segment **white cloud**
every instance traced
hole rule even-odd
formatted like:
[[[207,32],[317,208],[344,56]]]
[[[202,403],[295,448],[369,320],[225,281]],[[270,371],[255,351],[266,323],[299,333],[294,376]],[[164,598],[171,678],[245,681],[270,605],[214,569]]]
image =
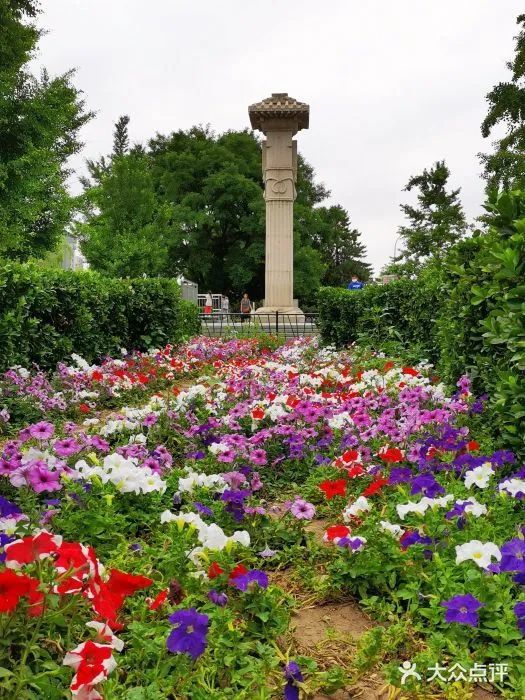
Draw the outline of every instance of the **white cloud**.
[[[354,224],[362,231],[371,262],[378,268],[392,255],[397,228],[403,221],[398,205],[408,198],[401,191],[410,176],[444,157],[452,171],[452,185],[462,187],[462,201],[471,219],[479,213],[484,189],[476,153],[490,149],[490,143],[480,137],[480,124],[485,115],[485,96],[494,84],[506,78],[505,62],[511,57],[517,28],[515,18],[523,9],[521,0],[394,0],[331,0],[322,4],[317,0],[269,0],[265,3],[243,0],[154,0],[146,4],[141,0],[44,0],[40,24],[49,31],[41,40],[38,60],[54,74],[77,66],[76,85],[84,90],[88,107],[97,111],[97,117],[83,129],[84,152],[71,163],[79,173],[85,157],[95,158],[111,149],[113,122],[124,112],[131,116],[130,131],[133,141],[144,141],[158,132],[164,133],[206,122],[218,131],[248,127],[247,105],[281,90],[311,104],[310,130],[299,133],[299,149],[315,167],[319,177],[332,190],[332,200],[348,208]]]

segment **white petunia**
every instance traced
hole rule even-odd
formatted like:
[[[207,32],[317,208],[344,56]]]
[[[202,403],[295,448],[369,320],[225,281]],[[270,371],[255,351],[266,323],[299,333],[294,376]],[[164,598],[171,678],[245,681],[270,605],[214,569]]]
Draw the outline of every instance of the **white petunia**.
[[[366,497],[360,496],[355,502],[345,508],[343,512],[343,518],[345,522],[349,521],[351,517],[360,515],[371,510],[371,507]]]
[[[403,535],[405,531],[401,526],[397,524],[393,524],[387,521],[382,520],[380,523],[381,529],[391,534],[395,537],[399,539]]]
[[[397,514],[403,521],[406,515],[412,512],[422,515],[430,508],[441,507],[445,507],[455,496],[448,494],[439,498],[434,498],[424,497],[418,502],[409,502],[406,504],[400,504],[396,506]]]
[[[464,512],[474,515],[476,517],[487,514],[488,510],[486,506],[480,503],[473,497],[472,497],[464,501],[458,500],[457,504],[461,506],[465,505]]]
[[[487,462],[466,472],[464,482],[466,487],[470,488],[475,485],[483,489],[487,488],[489,485],[490,478],[495,473],[490,463]]]
[[[519,494],[525,494],[525,480],[517,478],[512,478],[504,481],[500,483],[498,487],[500,491],[504,491],[509,494],[515,497]]]
[[[486,569],[491,564],[492,556],[499,562],[501,559],[501,553],[497,545],[491,542],[482,543],[480,540],[472,540],[469,542],[455,547],[456,555],[456,565],[470,559],[474,561],[480,568]]]

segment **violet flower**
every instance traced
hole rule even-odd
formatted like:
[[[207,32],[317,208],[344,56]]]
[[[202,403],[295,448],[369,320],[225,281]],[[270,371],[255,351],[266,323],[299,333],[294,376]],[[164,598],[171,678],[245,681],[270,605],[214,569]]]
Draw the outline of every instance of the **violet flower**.
[[[465,595],[458,595],[446,601],[441,602],[441,606],[446,608],[445,620],[449,623],[455,622],[475,627],[477,627],[479,620],[477,611],[485,605],[469,593]]]

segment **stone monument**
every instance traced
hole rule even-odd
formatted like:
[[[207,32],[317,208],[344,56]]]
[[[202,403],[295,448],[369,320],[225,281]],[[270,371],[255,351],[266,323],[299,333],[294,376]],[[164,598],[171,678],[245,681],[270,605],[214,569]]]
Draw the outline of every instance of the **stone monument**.
[[[303,314],[294,304],[293,295],[293,203],[296,197],[295,183],[297,178],[297,142],[292,138],[299,130],[309,128],[309,105],[298,101],[285,93],[273,93],[272,96],[249,106],[249,115],[252,128],[263,132],[266,138],[262,145],[262,166],[266,207],[265,276],[265,297],[264,306],[257,313],[281,312]]]

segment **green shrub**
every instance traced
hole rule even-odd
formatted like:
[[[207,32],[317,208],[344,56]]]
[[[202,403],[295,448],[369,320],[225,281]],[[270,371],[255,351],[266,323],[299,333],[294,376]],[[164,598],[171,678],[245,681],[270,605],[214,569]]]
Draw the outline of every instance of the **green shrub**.
[[[503,444],[525,455],[525,192],[510,192],[492,196],[486,206],[490,226],[485,233],[478,232],[471,238],[455,246],[449,257],[443,294],[445,302],[440,322],[439,341],[441,351],[440,370],[444,378],[451,383],[466,370],[473,379],[475,392],[488,392],[491,400],[493,425]]]
[[[198,312],[196,307],[191,309],[181,299],[177,283],[170,279],[139,279],[123,280],[104,277],[91,271],[78,272],[47,269],[31,264],[3,263],[0,267],[0,370],[16,364],[29,367],[33,362],[43,369],[53,368],[57,362],[65,359],[74,351],[90,361],[118,352],[121,347],[141,350],[179,340],[198,331]]]
[[[415,280],[400,280],[384,285],[370,285],[359,291],[351,291],[339,288],[322,288],[318,295],[319,325],[323,341],[341,347],[359,340],[380,349],[393,341],[412,351],[417,348],[419,355],[431,360],[436,360],[438,355],[436,341],[436,321],[441,299],[438,281],[429,275]]]

